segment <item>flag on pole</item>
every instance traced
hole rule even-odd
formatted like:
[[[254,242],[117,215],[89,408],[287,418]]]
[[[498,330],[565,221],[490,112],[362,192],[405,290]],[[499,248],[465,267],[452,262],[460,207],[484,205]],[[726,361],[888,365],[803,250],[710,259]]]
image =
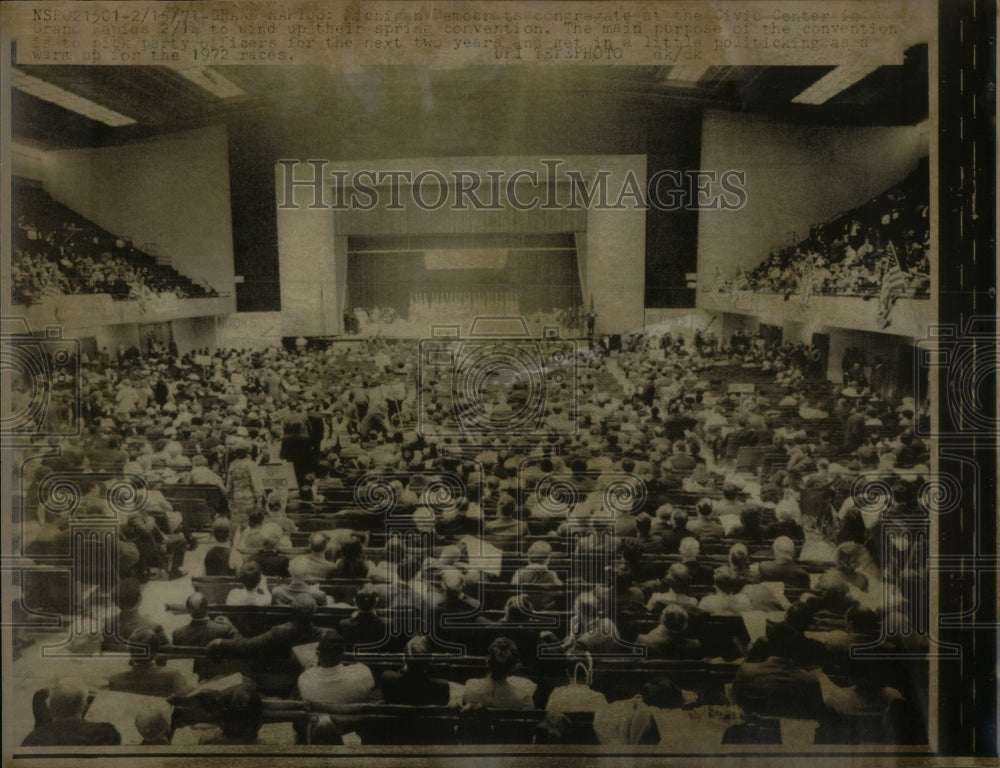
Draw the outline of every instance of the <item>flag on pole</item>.
[[[887,328],[891,323],[891,313],[897,299],[905,293],[907,285],[907,274],[901,269],[895,249],[891,241],[888,248],[893,257],[892,264],[883,275],[879,297],[878,316],[878,321],[881,328]]]

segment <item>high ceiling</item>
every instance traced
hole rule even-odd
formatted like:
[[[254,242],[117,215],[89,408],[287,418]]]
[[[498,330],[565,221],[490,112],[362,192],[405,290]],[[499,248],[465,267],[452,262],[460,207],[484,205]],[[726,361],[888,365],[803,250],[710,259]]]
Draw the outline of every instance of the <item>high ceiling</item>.
[[[19,70],[137,120],[135,125],[113,128],[15,89],[12,96],[13,137],[17,141],[44,149],[112,145],[203,125],[225,123],[237,134],[252,126],[280,151],[306,151],[320,142],[328,156],[376,157],[497,154],[529,144],[544,152],[546,141],[561,152],[654,152],[669,133],[659,129],[673,117],[708,108],[743,112],[791,122],[855,125],[914,124],[927,115],[927,45],[910,47],[901,66],[882,66],[820,106],[792,103],[793,99],[834,68],[809,66],[709,66],[695,83],[685,83],[671,67],[589,66],[529,67],[505,66],[442,71],[388,66],[345,75],[320,67],[234,66],[213,68],[247,94],[222,100],[166,67],[19,66]]]

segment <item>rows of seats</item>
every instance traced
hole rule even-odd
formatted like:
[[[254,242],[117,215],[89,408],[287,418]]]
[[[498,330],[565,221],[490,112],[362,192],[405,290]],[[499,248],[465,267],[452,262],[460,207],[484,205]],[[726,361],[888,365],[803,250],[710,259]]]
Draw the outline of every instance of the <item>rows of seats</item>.
[[[15,179],[13,218],[16,224],[14,228],[12,270],[13,295],[15,304],[31,304],[44,300],[47,296],[64,294],[108,293],[115,299],[140,298],[143,291],[173,294],[181,298],[217,295],[214,289],[204,287],[167,265],[158,263],[155,257],[136,248],[120,236],[107,231],[55,200],[39,187],[25,180]]]
[[[625,659],[608,659],[595,650],[594,689],[605,694],[609,701],[628,699],[642,692],[644,685],[661,676],[696,694],[701,707],[733,703],[725,689],[734,684],[740,671],[754,664],[747,662],[753,640],[771,640],[760,632],[780,623],[790,629],[794,613],[750,611],[743,616],[713,615],[692,608],[685,617],[687,637],[700,643],[690,647],[697,659],[676,658],[662,663],[644,658],[643,647],[628,645],[657,625],[660,617],[638,603],[635,586],[647,601],[672,564],[682,561],[680,554],[645,554],[631,570],[608,571],[609,584],[594,584],[595,574],[573,580],[572,575],[593,569],[574,568],[589,550],[585,546],[574,556],[570,536],[549,521],[527,520],[528,535],[517,537],[487,534],[477,538],[501,551],[498,580],[491,579],[488,573],[464,580],[458,589],[481,606],[478,612],[465,614],[379,605],[376,612],[388,622],[388,641],[379,654],[367,659],[362,648],[354,647],[354,662],[369,665],[377,682],[388,669],[397,669],[404,662],[403,645],[419,628],[430,634],[433,642],[457,644],[461,653],[445,647],[432,658],[433,674],[459,686],[482,676],[492,642],[504,636],[516,642],[530,636],[520,657],[523,674],[541,687],[566,683],[566,658],[557,653],[550,664],[536,653],[538,642],[571,646],[587,633],[600,634],[589,625],[585,613],[577,608],[577,597],[600,586],[611,587],[616,599],[596,609],[614,620]],[[289,557],[306,553],[312,531],[358,531],[366,541],[361,556],[378,564],[386,560],[390,550],[384,511],[365,510],[359,480],[368,476],[363,458],[347,470],[334,449],[322,454],[328,468],[314,490],[305,485],[304,491],[316,490],[323,495],[319,501],[310,501],[308,492],[299,498],[291,491],[286,509],[271,519],[289,521],[297,528],[289,533],[290,546],[281,553]],[[717,491],[689,492],[672,487],[670,475],[680,476],[688,472],[681,463],[670,464],[668,453],[678,447],[674,438],[668,441],[650,431],[644,444],[618,448],[617,440],[604,443],[601,432],[626,440],[628,431],[623,426],[632,427],[632,435],[641,430],[642,416],[629,425],[623,425],[612,403],[603,416],[595,417],[593,432],[586,424],[583,439],[566,446],[569,457],[595,457],[594,466],[601,466],[600,459],[607,459],[615,472],[626,468],[617,460],[626,455],[633,461],[644,461],[649,457],[653,475],[642,511],[656,517],[659,505],[668,503],[683,515],[669,520],[675,536],[686,536],[683,517],[695,517],[695,507],[703,497],[722,503],[733,500]],[[223,645],[206,649],[161,647],[159,653],[169,659],[195,659],[195,669],[203,679],[234,672],[249,674],[263,693],[273,699],[268,702],[272,716],[296,721],[303,715],[304,705],[294,699],[301,666],[292,653],[282,658],[226,658]],[[430,743],[439,739],[444,743],[470,743],[467,735],[461,735],[463,715],[451,709],[418,712],[378,705],[348,713],[336,713],[341,719],[342,730],[353,730],[361,734],[363,743],[380,743],[379,739],[397,739],[402,743]],[[300,608],[279,606],[253,607],[224,605],[228,592],[240,583],[232,577],[195,577],[189,581],[179,573],[172,582],[195,592],[196,602],[206,604],[210,617],[227,619],[244,637],[254,637],[289,622]],[[237,521],[235,501],[215,485],[192,486],[167,482],[161,491],[203,543],[205,534],[239,526],[212,526],[213,519],[230,515]],[[809,612],[805,627],[794,628],[801,638],[808,631],[846,634],[850,628],[842,606],[819,591],[820,577],[835,567],[833,562],[814,560],[795,563],[814,576],[812,590],[785,588],[782,595],[797,607]],[[241,435],[234,434],[240,421],[220,404],[218,413],[197,412],[200,423],[193,427],[206,433],[214,430],[216,469],[223,477],[250,443],[257,451],[267,450],[273,456],[273,447],[247,430]],[[367,582],[356,579],[329,579],[317,582],[318,588],[334,599],[332,606],[318,607],[312,617],[313,629],[338,629],[356,613],[363,610],[357,591]],[[789,388],[771,372],[731,363],[703,372],[702,381],[709,379],[708,391],[725,392],[726,381],[750,385],[760,394],[773,400]],[[700,561],[709,569],[726,564],[731,546],[740,543],[747,545],[751,562],[771,559],[774,534],[752,533],[718,538],[705,534]],[[553,590],[512,587],[510,581],[513,573],[525,565],[528,546],[544,540],[553,550],[547,566],[561,576],[568,586]],[[765,448],[738,446],[730,462],[723,454],[713,466],[728,483],[734,471],[743,471],[750,487],[769,481],[775,462],[764,468],[771,453]],[[481,459],[487,466],[481,471],[468,472],[471,462],[460,467],[468,483],[482,482],[485,487],[502,489],[481,502],[485,520],[503,512],[503,490],[515,488],[508,466],[502,464],[503,459]],[[779,696],[774,700],[751,701],[740,724],[751,730],[757,716],[811,718],[820,714],[816,696],[805,703],[790,696]],[[383,378],[384,371],[363,359],[354,364],[320,356],[284,357],[278,352],[286,376],[292,376],[294,368],[331,359],[330,368],[313,369],[318,382],[325,381],[331,370],[352,369],[363,379],[366,386]],[[505,712],[480,715],[495,724],[484,738],[493,743],[503,743],[508,737],[496,729],[510,726],[513,740],[527,744],[541,717],[541,710],[528,710],[517,714]],[[53,568],[50,582],[34,574],[22,584],[23,608],[45,610],[54,605],[53,592],[69,593],[68,575]],[[443,547],[460,542],[460,537],[437,535],[427,528],[427,518],[416,517],[400,526],[405,529],[404,539],[419,539],[432,544],[433,549],[425,552],[408,551],[407,573],[419,566],[424,554],[443,556]],[[263,388],[253,381],[254,357],[244,355],[245,391],[250,393],[249,412],[244,420],[253,431],[270,432],[263,415],[269,405]],[[418,464],[407,492],[410,500],[419,499],[427,480],[455,468],[447,460],[431,459]],[[148,599],[161,588],[149,586],[142,609],[155,616],[165,601],[168,613],[190,612],[194,622],[196,608],[182,602],[192,594],[172,591],[168,598]],[[444,579],[445,565],[422,561],[423,574],[437,574],[440,584],[431,579],[421,585],[436,587],[439,592],[427,595],[426,604],[441,605],[439,598],[448,592],[448,601],[458,592]],[[889,683],[898,687],[908,701],[920,704],[919,678],[907,682],[903,663],[897,672],[886,667]],[[511,598],[524,594],[539,598],[529,621],[511,621],[506,609]],[[626,413],[631,395],[621,384],[621,378],[598,366],[596,380],[624,401],[617,410]],[[796,487],[794,479],[785,478],[786,499],[793,495],[808,519],[810,502],[805,484]],[[154,417],[131,435],[138,441],[154,444],[153,453],[161,453]],[[735,431],[748,401],[735,397],[724,408],[729,425]],[[815,551],[833,553],[830,541],[821,541],[824,533],[810,526],[804,535]],[[759,511],[762,525],[778,521],[774,513],[751,490],[753,511]],[[625,560],[625,546],[620,552],[607,553],[607,565],[622,567]],[[299,414],[291,413],[288,423],[312,409],[313,403],[304,399],[297,405]],[[818,425],[823,431],[840,423],[825,418],[807,427],[811,434]],[[698,600],[710,593],[706,586],[694,586],[689,593]],[[409,464],[385,461],[383,471],[398,472]],[[268,576],[270,588],[292,584],[292,580]],[[875,590],[864,596],[868,612],[880,594]],[[655,379],[668,378],[666,371],[648,371],[640,374]],[[831,678],[845,685],[854,681],[837,676],[837,670],[830,671]],[[237,553],[245,560],[257,554],[250,547]],[[762,738],[767,728],[762,728],[741,738]],[[371,579],[374,590],[385,589],[378,575]],[[370,433],[363,442],[370,444],[373,464],[376,450]],[[421,734],[411,723],[425,723],[428,734]],[[217,366],[217,375],[222,377],[231,360]],[[425,444],[416,449],[426,451],[426,456],[438,456]],[[567,527],[571,528],[587,519],[573,517]],[[335,561],[339,555],[332,547],[326,555]],[[679,409],[686,407],[680,397],[672,403]],[[419,436],[400,437],[417,445]],[[814,388],[832,395],[830,386]],[[233,656],[241,655],[236,646],[230,646]],[[377,735],[387,729],[394,731],[391,736]],[[873,631],[878,633],[881,628],[877,618]],[[202,565],[189,559],[185,566]],[[689,450],[696,441],[686,439]],[[263,361],[259,367],[266,368],[271,361]],[[634,533],[624,538],[638,536],[638,524]],[[390,435],[375,436],[391,441]],[[475,569],[478,564],[472,561],[468,567]],[[400,722],[409,717],[410,726]],[[194,386],[210,386],[207,381]],[[535,705],[544,707],[544,699]],[[197,592],[208,598],[198,599]],[[540,632],[552,633],[542,638]],[[830,666],[840,664],[835,658]],[[797,558],[805,551],[800,547]]]
[[[929,209],[930,205],[928,161],[925,157],[907,177],[859,207],[811,227],[809,236],[794,244],[779,248],[744,275],[737,274],[730,284],[733,290],[789,293],[803,289],[806,280],[811,292],[819,294],[873,296],[878,294],[885,271],[897,266],[906,276],[908,294],[926,298],[929,292]]]

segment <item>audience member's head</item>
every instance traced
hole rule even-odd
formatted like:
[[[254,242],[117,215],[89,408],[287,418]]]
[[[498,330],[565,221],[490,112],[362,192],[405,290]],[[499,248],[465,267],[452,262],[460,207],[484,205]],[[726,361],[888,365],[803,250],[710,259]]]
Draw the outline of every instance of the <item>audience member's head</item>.
[[[531,621],[531,614],[535,611],[532,602],[529,596],[525,594],[517,594],[508,598],[505,604],[504,613],[504,622],[512,624],[525,623]]]
[[[372,584],[366,583],[360,587],[355,596],[355,603],[359,610],[364,611],[374,611],[379,601],[379,594]]]
[[[527,556],[529,564],[542,565],[547,565],[552,553],[552,547],[547,541],[540,540],[532,543],[528,549]]]
[[[865,552],[864,547],[854,542],[844,542],[837,546],[835,553],[835,560],[837,569],[843,573],[847,574],[851,574],[855,573],[862,563]]]
[[[734,594],[739,590],[740,586],[739,578],[735,570],[729,565],[718,567],[714,572],[714,585],[720,593],[729,595]]]
[[[730,565],[738,572],[748,570],[750,563],[750,558],[749,551],[745,544],[741,542],[733,545],[729,550],[728,559]]]
[[[505,637],[498,637],[489,646],[486,662],[491,678],[499,682],[505,680],[519,663],[520,658],[516,644],[510,639]]]
[[[207,596],[201,592],[193,592],[187,599],[185,605],[187,611],[191,619],[198,620],[206,618],[208,614],[209,606],[209,602]]]
[[[677,594],[687,594],[691,581],[690,571],[687,567],[680,563],[675,563],[670,566],[666,575],[666,582],[670,590]]]
[[[845,613],[845,622],[848,630],[862,635],[871,636],[876,634],[878,623],[878,616],[872,609],[862,606],[851,606]]]
[[[700,553],[700,543],[696,538],[690,537],[686,537],[679,543],[679,552],[682,560],[687,561],[697,559]]]
[[[640,536],[645,537],[650,535],[652,524],[652,518],[647,513],[643,512],[636,516],[636,520],[635,522],[636,528]]]
[[[128,639],[130,647],[130,665],[147,665],[152,663],[160,648],[160,639],[156,632],[150,627],[141,627],[133,632]]]
[[[238,578],[242,586],[248,591],[256,589],[262,582],[263,574],[259,564],[254,560],[247,560],[242,566],[239,573]]]
[[[441,586],[445,593],[450,596],[456,597],[462,595],[465,580],[460,570],[454,568],[442,570],[440,580]]]
[[[48,700],[48,708],[53,720],[72,718],[82,718],[88,695],[87,689],[81,680],[73,678],[69,679],[62,679],[55,687],[50,690]]]
[[[228,541],[231,533],[231,526],[228,519],[219,515],[212,521],[211,529],[214,540],[219,543],[224,543]]]
[[[304,593],[299,593],[294,595],[291,604],[291,614],[293,621],[300,623],[306,623],[311,622],[315,613],[317,606],[316,600],[311,595]]]
[[[533,743],[538,745],[567,743],[567,738],[572,727],[572,723],[566,714],[549,712],[536,728],[533,737]]]
[[[288,562],[288,572],[289,576],[293,581],[302,582],[307,578],[310,572],[310,568],[308,563],[297,558],[294,558]]]
[[[318,531],[311,534],[308,541],[308,545],[311,553],[321,555],[326,552],[330,539],[328,535]]]
[[[134,722],[136,729],[143,739],[143,744],[168,744],[170,736],[170,718],[164,706],[152,703],[143,705],[136,714]]]
[[[282,538],[283,534],[281,527],[275,523],[266,523],[261,527],[260,536],[262,549],[276,551]]]
[[[330,631],[323,634],[317,646],[317,662],[320,667],[332,667],[340,664],[344,657],[346,652],[346,647],[342,638],[334,632]]]
[[[141,590],[139,581],[134,578],[125,578],[119,582],[117,591],[116,602],[120,610],[125,611],[136,609],[141,601]]]
[[[344,541],[340,549],[340,555],[346,562],[356,562],[363,559],[364,546],[362,541],[356,537],[352,536]]]
[[[779,561],[790,561],[794,559],[796,547],[794,541],[790,538],[786,536],[778,536],[773,543],[772,548],[775,559]]]
[[[688,616],[687,612],[683,607],[676,604],[668,604],[663,610],[660,617],[660,623],[670,634],[680,634],[686,631],[688,626]]]
[[[452,545],[448,545],[443,548],[438,558],[438,562],[440,566],[445,567],[453,566],[461,559],[461,550],[458,546]]]
[[[785,623],[800,633],[804,633],[810,625],[814,614],[814,608],[808,604],[803,602],[796,602],[789,606],[786,612]]]
[[[407,669],[412,672],[424,673],[429,670],[432,654],[432,649],[430,641],[425,635],[416,635],[406,643],[404,650],[404,659]]]
[[[316,715],[309,732],[309,743],[315,745],[343,745],[343,733],[340,728],[334,721],[329,714],[320,714]]]

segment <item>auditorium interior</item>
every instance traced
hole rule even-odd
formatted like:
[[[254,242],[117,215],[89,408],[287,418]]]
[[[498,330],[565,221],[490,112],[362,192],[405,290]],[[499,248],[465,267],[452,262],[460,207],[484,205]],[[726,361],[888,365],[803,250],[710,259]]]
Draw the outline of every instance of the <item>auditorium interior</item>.
[[[10,79],[10,239],[4,337],[15,355],[6,425],[5,522],[5,686],[4,742],[30,748],[127,746],[137,755],[249,745],[363,754],[375,747],[440,750],[444,744],[547,750],[622,745],[649,753],[722,754],[761,745],[812,753],[927,749],[931,736],[928,556],[931,546],[930,385],[917,366],[920,343],[933,319],[937,264],[932,130],[928,126],[928,44],[919,43],[820,99],[798,98],[834,70],[832,66],[378,67],[347,73],[309,66],[97,67],[18,65]],[[469,177],[505,198],[479,207],[450,204]],[[624,179],[637,182],[627,204],[615,205]],[[603,173],[611,204],[593,197]]]

